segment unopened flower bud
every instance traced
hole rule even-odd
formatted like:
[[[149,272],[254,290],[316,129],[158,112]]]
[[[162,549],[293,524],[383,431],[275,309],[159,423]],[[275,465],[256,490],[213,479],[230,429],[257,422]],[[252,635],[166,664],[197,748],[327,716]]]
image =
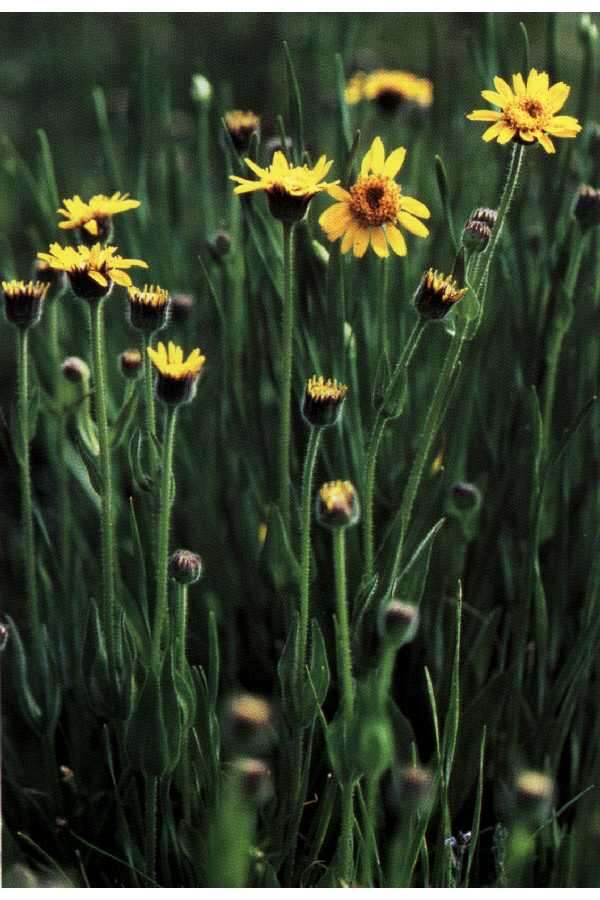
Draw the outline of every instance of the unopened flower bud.
[[[218,262],[224,258],[229,252],[231,248],[231,237],[229,233],[221,229],[214,233],[211,240],[208,243],[208,248],[211,255],[216,262]]]
[[[352,526],[358,522],[360,515],[360,508],[357,493],[351,482],[338,480],[326,483],[320,489],[317,497],[316,516],[320,524],[331,529],[344,528]]]
[[[600,190],[594,188],[590,186],[584,185],[579,188],[576,198],[574,214],[582,229],[588,229],[600,224]]]
[[[467,220],[464,227],[462,237],[462,242],[465,247],[472,252],[482,252],[486,247],[492,234],[497,218],[497,211],[488,208],[480,207],[473,211]]]
[[[549,815],[554,797],[554,784],[552,779],[543,773],[533,770],[524,770],[519,772],[515,780],[515,812],[518,817],[529,820],[533,823],[539,823]]]
[[[392,600],[383,608],[380,627],[383,639],[398,648],[412,641],[417,633],[419,622],[419,608],[413,604],[396,600]]]
[[[161,330],[168,324],[170,309],[170,299],[169,292],[157,285],[144,285],[143,290],[131,285],[128,289],[129,311],[129,320],[132,327],[148,336],[152,335]]]
[[[169,576],[180,584],[187,585],[193,584],[199,580],[202,574],[202,561],[199,555],[185,549],[178,549],[170,556],[168,566]]]
[[[171,302],[170,313],[173,323],[179,323],[187,320],[191,314],[194,304],[194,298],[191,294],[181,293],[171,295]]]
[[[240,154],[246,153],[249,147],[252,136],[255,132],[260,134],[260,117],[251,111],[232,110],[225,113],[224,118],[227,129],[234,145]]]
[[[2,281],[5,303],[5,312],[7,320],[20,329],[25,330],[39,323],[42,313],[43,301],[45,300],[49,287],[47,283],[39,282],[11,280],[13,281]]]
[[[119,356],[119,364],[122,375],[126,378],[134,380],[138,377],[142,370],[143,362],[141,352],[134,348],[123,351]]]
[[[231,764],[233,773],[238,779],[241,790],[244,796],[258,806],[263,805],[273,797],[273,783],[271,769],[262,759],[241,757],[233,760]]]
[[[433,783],[431,775],[428,771],[418,766],[409,765],[401,768],[394,773],[394,784],[396,801],[401,812],[409,814],[426,809],[432,798],[432,787]]]
[[[193,100],[201,104],[210,105],[213,93],[212,86],[206,77],[201,74],[195,74],[192,78],[191,95]]]
[[[421,317],[428,320],[437,320],[445,317],[464,296],[467,292],[468,288],[460,288],[452,276],[445,276],[436,270],[429,269],[422,277],[414,297],[414,304]]]
[[[458,509],[468,511],[474,511],[480,508],[481,502],[481,494],[478,488],[473,484],[466,482],[457,482],[452,487],[451,492],[453,502]]]
[[[69,356],[63,362],[61,368],[63,376],[69,381],[73,383],[80,383],[89,381],[90,375],[90,370],[86,362],[80,358],[75,356]]]
[[[318,377],[315,375],[307,381],[302,407],[302,415],[309,425],[316,427],[327,427],[335,425],[340,418],[348,388],[343,384],[334,379],[325,380],[323,376]]]
[[[273,736],[273,711],[270,703],[261,697],[245,693],[232,697],[226,706],[224,721],[224,732],[226,741],[236,748],[242,748],[247,752],[258,752],[266,747],[271,743]]]

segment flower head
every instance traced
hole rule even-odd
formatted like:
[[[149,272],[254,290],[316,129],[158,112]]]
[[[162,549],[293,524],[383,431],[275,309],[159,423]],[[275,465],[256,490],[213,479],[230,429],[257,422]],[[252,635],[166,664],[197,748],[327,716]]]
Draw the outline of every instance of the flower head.
[[[207,358],[196,347],[184,361],[183,349],[170,341],[167,349],[163,343],[159,341],[157,349],[148,346],[147,351],[157,372],[156,390],[157,396],[167,404],[176,405],[190,401],[194,395],[197,382]]]
[[[132,285],[128,288],[129,310],[129,319],[132,327],[149,335],[165,327],[169,319],[170,301],[169,292],[157,285],[144,285],[143,290]]]
[[[5,311],[7,320],[19,328],[26,329],[37,324],[41,318],[43,302],[46,298],[49,287],[48,283],[37,281],[26,282],[17,280],[1,281],[5,300]]]
[[[484,99],[498,108],[497,110],[475,110],[467,115],[468,120],[493,123],[481,136],[485,142],[496,139],[500,145],[512,140],[527,145],[539,142],[547,153],[555,153],[555,147],[551,137],[564,138],[574,138],[581,130],[581,126],[575,117],[555,114],[564,106],[571,88],[561,81],[550,87],[548,74],[532,68],[526,81],[520,73],[512,76],[513,88],[501,77],[494,77],[495,91],[485,90],[481,92]]]
[[[122,375],[127,379],[134,380],[138,378],[142,371],[143,361],[141,351],[135,348],[130,348],[122,352],[119,356],[119,364]]]
[[[452,276],[446,276],[431,267],[422,277],[414,297],[414,303],[417,310],[422,317],[428,319],[439,319],[445,317],[455,304],[460,301],[467,292],[468,288],[460,288]]]
[[[63,200],[64,207],[57,210],[66,219],[58,224],[61,229],[78,229],[82,241],[87,244],[92,244],[99,240],[104,241],[109,240],[112,229],[112,217],[117,214],[140,206],[140,201],[129,198],[129,195],[115,192],[111,197],[101,194],[92,196],[88,202],[83,201],[79,195]]]
[[[128,287],[132,284],[130,276],[123,270],[134,266],[148,268],[148,264],[142,260],[121,258],[117,253],[117,248],[113,246],[103,247],[99,242],[90,247],[83,245],[76,247],[63,247],[57,243],[52,243],[48,253],[38,253],[38,258],[48,262],[53,269],[66,272],[69,277],[73,291],[83,299],[96,300],[107,295],[112,288],[113,282],[119,285]]]
[[[337,185],[330,186],[327,192],[339,202],[329,207],[320,217],[319,222],[331,242],[343,236],[341,247],[342,254],[352,249],[355,257],[362,257],[370,244],[376,254],[381,257],[389,256],[388,244],[397,255],[404,256],[407,252],[407,245],[399,226],[420,237],[428,237],[428,228],[419,220],[430,218],[429,209],[417,199],[403,195],[401,187],[394,179],[404,163],[407,151],[402,147],[396,149],[386,158],[382,138],[376,137],[362,161],[359,177],[349,191]]]
[[[325,380],[323,376],[312,376],[307,382],[302,407],[302,412],[305,419],[312,427],[327,427],[335,424],[339,419],[347,392],[347,385],[341,383],[334,379]]]
[[[239,152],[245,152],[248,148],[252,134],[260,131],[261,118],[252,111],[232,110],[225,113],[224,118],[227,129],[234,145]]]
[[[320,524],[332,529],[343,528],[354,525],[358,522],[360,515],[359,503],[355,488],[350,481],[338,480],[326,483],[320,488],[317,498],[317,518]]]
[[[168,568],[169,576],[179,583],[185,585],[192,585],[200,579],[202,572],[202,561],[199,555],[189,550],[183,549],[177,549],[169,558]]]
[[[387,112],[394,112],[401,105],[407,103],[414,103],[423,108],[431,106],[433,99],[433,89],[431,81],[417,76],[407,71],[380,69],[367,74],[362,72],[356,73],[349,81],[346,90],[346,99],[349,104],[355,104],[364,99],[377,102],[381,109]]]
[[[289,163],[284,153],[278,150],[274,153],[271,165],[266,169],[259,166],[249,158],[245,160],[249,168],[258,176],[258,180],[252,180],[233,175],[229,178],[239,183],[234,189],[234,193],[241,194],[262,190],[267,193],[271,213],[276,218],[288,223],[298,221],[305,215],[310,201],[320,191],[327,190],[335,183],[329,184],[323,181],[333,164],[323,154],[312,169],[306,165],[294,166]]]
[[[479,207],[473,211],[467,220],[464,227],[462,237],[462,242],[466,248],[473,252],[482,252],[486,247],[490,239],[497,220],[497,211],[489,208]]]

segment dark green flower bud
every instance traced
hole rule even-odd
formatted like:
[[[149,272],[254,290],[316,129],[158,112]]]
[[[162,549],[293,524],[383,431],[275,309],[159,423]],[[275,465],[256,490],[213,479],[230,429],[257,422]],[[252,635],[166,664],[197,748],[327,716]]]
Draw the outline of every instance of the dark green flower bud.
[[[385,642],[398,648],[412,641],[416,635],[419,623],[419,608],[413,604],[396,600],[392,600],[383,608],[380,628],[382,636]]]
[[[26,283],[23,281],[13,280],[8,282],[2,281],[5,303],[5,312],[7,320],[20,329],[25,330],[39,323],[42,313],[43,301],[45,300],[49,287],[47,283],[30,281]]]
[[[185,585],[189,585],[193,584],[199,580],[202,574],[202,561],[200,556],[188,550],[182,549],[178,549],[170,556],[168,569],[170,577],[179,583]]]
[[[143,364],[141,352],[134,348],[123,351],[119,356],[119,367],[124,378],[134,380],[141,374]]]
[[[305,420],[310,426],[323,428],[333,426],[338,422],[342,412],[345,398],[348,390],[347,386],[334,379],[325,380],[323,376],[318,377],[315,375],[307,381],[302,407],[302,414]]]
[[[89,382],[90,376],[90,370],[85,361],[78,357],[72,356],[65,359],[62,364],[61,369],[64,376],[67,380],[73,383],[85,383]]]
[[[486,247],[490,239],[497,220],[497,212],[491,209],[480,207],[473,211],[467,220],[464,227],[462,237],[462,242],[466,249],[472,252],[482,252]]]

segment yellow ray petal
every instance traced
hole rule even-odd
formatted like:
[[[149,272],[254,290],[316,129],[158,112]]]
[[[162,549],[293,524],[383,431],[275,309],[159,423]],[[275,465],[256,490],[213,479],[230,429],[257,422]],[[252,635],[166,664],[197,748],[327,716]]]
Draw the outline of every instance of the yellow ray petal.
[[[502,77],[496,76],[494,79],[494,85],[498,93],[503,97],[505,101],[510,101],[513,97],[513,93],[509,85]]]
[[[90,234],[95,237],[99,234],[98,222],[94,219],[92,219],[83,225],[84,229]]]
[[[89,271],[88,273],[89,277],[103,287],[106,287],[108,284],[108,280],[100,273],[96,271]]]
[[[489,128],[483,133],[482,138],[486,143],[496,138],[501,131],[505,127],[503,121],[498,121]]]
[[[503,107],[505,103],[505,99],[499,93],[489,90],[484,90],[480,92],[484,99],[494,105],[499,107]]]
[[[523,77],[520,72],[512,76],[514,92],[519,96],[524,96],[526,93],[526,88],[525,83]]]
[[[385,236],[383,229],[380,227],[375,227],[371,229],[370,240],[371,246],[376,254],[382,258],[388,257],[389,253]]]
[[[393,179],[403,166],[406,156],[406,149],[403,147],[398,147],[390,154],[384,164],[383,171],[383,175]]]
[[[405,229],[419,237],[426,237],[430,234],[428,228],[418,219],[409,213],[402,211],[398,215],[397,220]]]
[[[546,152],[550,154],[555,154],[555,147],[550,137],[542,132],[539,131],[534,133],[539,142]]]
[[[373,141],[371,148],[371,170],[374,174],[379,175],[383,173],[383,170],[385,158],[385,151],[383,143],[380,137],[376,137]]]
[[[502,113],[498,111],[488,110],[475,110],[471,113],[467,114],[466,118],[471,121],[497,121],[502,117]]]
[[[426,205],[414,198],[402,195],[401,202],[402,209],[406,211],[422,218],[429,219],[430,217],[430,212]]]
[[[342,253],[348,252],[353,245],[355,233],[359,226],[353,222],[348,228],[345,234],[340,248]]]
[[[108,273],[112,280],[117,284],[121,286],[128,287],[132,285],[132,281],[129,275],[119,269],[109,269]]]
[[[259,178],[265,178],[268,173],[265,169],[256,164],[252,159],[246,158],[245,161],[246,164],[251,170],[255,174],[259,176]],[[231,177],[237,180],[236,175]]]
[[[327,193],[335,199],[341,201],[346,201],[350,199],[350,193],[339,185],[337,184],[330,184],[327,189]]]
[[[517,130],[507,125],[503,125],[503,126],[498,136],[498,143],[503,145],[509,142],[514,136]]]
[[[354,256],[359,258],[363,257],[368,247],[370,238],[369,229],[359,227],[354,235],[353,248]]]
[[[405,256],[407,253],[407,245],[404,237],[398,228],[392,224],[388,224],[386,227],[386,236],[390,246],[395,253],[400,256]]]
[[[549,89],[548,96],[548,107],[550,112],[554,113],[561,109],[568,97],[570,92],[570,87],[563,82],[558,82]]]

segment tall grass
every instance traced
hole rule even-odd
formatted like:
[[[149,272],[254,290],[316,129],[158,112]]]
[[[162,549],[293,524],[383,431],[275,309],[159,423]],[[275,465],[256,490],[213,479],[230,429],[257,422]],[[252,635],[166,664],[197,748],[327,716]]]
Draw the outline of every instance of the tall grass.
[[[389,117],[372,105],[347,106],[344,84],[381,36],[379,18],[265,19],[264,35],[221,16],[262,75],[252,104],[263,117],[263,135],[250,143],[249,156],[268,165],[268,137],[291,138],[294,153],[335,158],[335,177],[348,185],[374,135],[409,150],[401,184],[432,210],[428,240],[410,239],[407,257],[355,259],[328,243],[316,220],[329,201],[317,196],[288,241],[260,194],[240,203],[227,176],[249,174],[222,123],[223,113],[246,88],[243,67],[182,102],[180,60],[158,73],[148,53],[128,84],[135,136],[112,88],[94,87],[83,117],[93,120],[95,166],[73,165],[73,130],[51,138],[41,128],[26,154],[4,137],[1,181],[16,207],[0,246],[2,276],[26,279],[36,253],[57,237],[55,209],[61,196],[129,190],[143,206],[115,219],[116,241],[124,255],[147,259],[155,283],[195,298],[191,309],[177,302],[165,338],[206,353],[206,369],[194,400],[173,414],[148,399],[148,372],[135,383],[122,378],[118,354],[141,341],[126,320],[126,293],[118,287],[103,304],[104,326],[69,289],[46,302],[43,319],[18,345],[15,329],[2,327],[2,612],[9,636],[2,652],[4,883],[66,883],[84,886],[547,886],[598,886],[600,744],[597,713],[600,585],[598,354],[600,235],[573,219],[575,191],[598,180],[597,42],[593,23],[551,14],[527,18],[527,29],[511,16],[408,16],[436,97],[430,111]],[[481,142],[479,127],[464,120],[494,76],[527,70],[531,64],[572,85],[569,109],[585,126],[576,141],[560,141],[557,156]],[[454,274],[470,290],[448,319],[419,328],[411,296],[429,266]],[[352,481],[363,509],[361,525],[331,534],[313,520],[318,488],[336,478]],[[315,372],[349,385],[338,425],[312,431],[300,413],[305,382]],[[473,208],[499,208],[499,220],[485,254],[464,256],[462,225]],[[166,557],[180,547],[201,555],[203,576],[189,587],[167,576]],[[68,355],[85,358],[94,377],[69,382],[59,365]],[[523,770],[534,770],[550,781],[523,780]],[[292,331],[281,326],[287,299]],[[460,35],[460,55],[444,50]],[[290,445],[279,440],[282,417]]]

